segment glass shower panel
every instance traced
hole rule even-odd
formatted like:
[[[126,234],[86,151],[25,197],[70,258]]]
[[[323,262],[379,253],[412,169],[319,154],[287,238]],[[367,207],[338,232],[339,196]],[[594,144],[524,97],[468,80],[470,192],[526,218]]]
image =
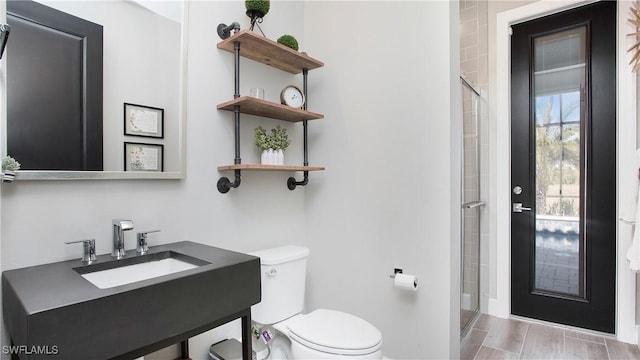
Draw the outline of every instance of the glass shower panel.
[[[462,78],[463,128],[462,191],[462,226],[461,300],[460,319],[461,333],[465,332],[479,311],[480,295],[480,218],[481,208],[484,204],[480,199],[480,175],[479,150],[480,144],[479,131],[480,97],[475,89]]]

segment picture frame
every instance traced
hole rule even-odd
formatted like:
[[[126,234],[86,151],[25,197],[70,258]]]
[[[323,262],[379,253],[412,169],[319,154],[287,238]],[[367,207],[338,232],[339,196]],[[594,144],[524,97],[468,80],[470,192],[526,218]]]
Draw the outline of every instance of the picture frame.
[[[124,135],[158,138],[164,138],[164,109],[153,107],[129,103],[124,103]]]
[[[164,154],[164,145],[159,144],[124,142],[124,171],[153,172],[163,172]]]

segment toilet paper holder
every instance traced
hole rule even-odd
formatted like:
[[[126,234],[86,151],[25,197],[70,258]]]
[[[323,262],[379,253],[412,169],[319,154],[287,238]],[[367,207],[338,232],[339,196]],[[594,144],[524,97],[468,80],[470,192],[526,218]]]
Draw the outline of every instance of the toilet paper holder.
[[[390,275],[390,278],[393,278],[393,284],[395,288],[402,290],[417,291],[418,285],[418,280],[416,276],[407,274],[404,274],[403,269],[399,268],[394,268],[394,274]]]
[[[393,274],[388,277],[393,278],[397,277],[396,276],[396,274],[401,274],[403,273],[403,269],[399,268],[394,268],[394,274]]]

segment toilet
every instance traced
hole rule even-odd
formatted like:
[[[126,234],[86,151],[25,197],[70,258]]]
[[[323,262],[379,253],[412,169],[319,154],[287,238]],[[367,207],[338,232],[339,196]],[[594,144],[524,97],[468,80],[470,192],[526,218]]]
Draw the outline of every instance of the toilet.
[[[301,314],[304,304],[307,259],[310,249],[299,246],[288,245],[250,253],[261,258],[262,301],[252,307],[252,320],[259,326],[269,326],[277,331],[271,344],[269,359],[293,358],[300,359],[382,359],[382,334],[378,329],[368,322],[354,315],[334,310],[318,309],[306,314]]]

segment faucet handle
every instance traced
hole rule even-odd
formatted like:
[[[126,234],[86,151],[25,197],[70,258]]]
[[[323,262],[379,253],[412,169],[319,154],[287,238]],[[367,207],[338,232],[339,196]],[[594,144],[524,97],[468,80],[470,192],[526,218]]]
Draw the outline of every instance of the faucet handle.
[[[137,233],[137,240],[136,251],[139,255],[143,255],[144,254],[148,251],[148,247],[147,238],[149,233],[161,232],[160,231],[162,230],[148,230],[150,231],[145,231]]]
[[[84,264],[90,264],[96,260],[95,239],[85,239],[81,240],[66,242],[64,243],[68,245],[70,244],[81,243],[83,244],[83,254],[81,259]]]

